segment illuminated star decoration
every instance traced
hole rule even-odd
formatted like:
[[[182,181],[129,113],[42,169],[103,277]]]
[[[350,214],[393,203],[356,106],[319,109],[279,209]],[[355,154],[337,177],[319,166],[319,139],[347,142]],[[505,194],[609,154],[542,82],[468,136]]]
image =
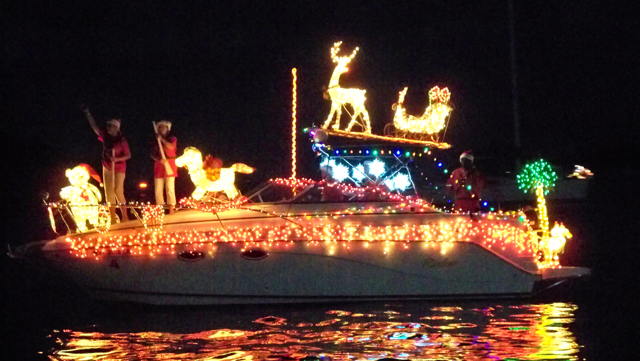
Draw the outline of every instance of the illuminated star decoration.
[[[391,190],[396,190],[403,191],[407,189],[408,189],[411,184],[410,180],[408,175],[403,173],[398,173],[392,178],[388,179],[383,183]]]
[[[352,178],[356,180],[356,181],[360,183],[366,176],[364,173],[365,173],[364,165],[362,164],[360,164],[358,165],[352,169]]]
[[[338,182],[342,182],[345,179],[349,177],[349,170],[345,165],[341,164],[337,164],[331,168],[332,170],[332,178]]]
[[[378,178],[383,174],[385,173],[385,163],[379,160],[379,159],[375,159],[367,164],[369,169],[368,173]]]
[[[411,184],[410,180],[408,175],[403,173],[399,173],[393,178],[393,182],[395,189],[403,191],[407,189]]]
[[[335,160],[333,159],[330,160],[328,157],[323,157],[323,159],[320,164],[321,167],[334,167],[336,164]]]

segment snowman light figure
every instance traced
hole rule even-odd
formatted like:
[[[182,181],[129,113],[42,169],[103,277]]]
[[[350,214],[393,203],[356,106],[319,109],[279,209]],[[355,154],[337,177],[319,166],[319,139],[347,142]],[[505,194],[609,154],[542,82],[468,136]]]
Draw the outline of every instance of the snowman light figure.
[[[100,191],[97,187],[89,183],[89,179],[93,178],[99,182],[101,182],[100,176],[95,171],[92,167],[86,164],[80,164],[72,169],[67,169],[65,173],[71,185],[63,188],[60,193],[60,197],[68,202],[69,207],[76,223],[78,232],[84,232],[88,231],[87,222],[95,227],[99,225],[99,210],[98,206],[102,198]]]

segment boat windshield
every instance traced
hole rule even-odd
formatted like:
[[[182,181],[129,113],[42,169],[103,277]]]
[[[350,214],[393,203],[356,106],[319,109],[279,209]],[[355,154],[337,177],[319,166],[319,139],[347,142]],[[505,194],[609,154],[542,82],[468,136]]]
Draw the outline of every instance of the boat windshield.
[[[383,195],[378,192],[352,192],[323,184],[311,184],[305,187],[295,189],[289,186],[273,183],[267,183],[251,194],[248,198],[252,203],[321,203],[364,202],[399,202],[399,200]]]

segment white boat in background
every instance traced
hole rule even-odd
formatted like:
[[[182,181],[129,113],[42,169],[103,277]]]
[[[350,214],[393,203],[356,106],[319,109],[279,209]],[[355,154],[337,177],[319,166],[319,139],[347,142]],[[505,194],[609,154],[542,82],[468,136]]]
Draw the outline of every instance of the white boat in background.
[[[94,296],[101,299],[167,305],[190,305],[309,302],[398,299],[517,297],[530,295],[538,283],[560,281],[589,274],[589,269],[574,267],[542,268],[536,242],[524,217],[518,214],[452,214],[439,211],[420,199],[385,193],[365,192],[363,188],[294,179],[281,179],[272,181],[241,201],[207,207],[201,203],[193,209],[184,209],[168,216],[156,215],[155,223],[147,218],[114,225],[103,234],[96,231],[58,237],[52,241],[29,243],[10,254],[43,262],[42,266],[57,270]],[[335,201],[322,201],[330,191]]]

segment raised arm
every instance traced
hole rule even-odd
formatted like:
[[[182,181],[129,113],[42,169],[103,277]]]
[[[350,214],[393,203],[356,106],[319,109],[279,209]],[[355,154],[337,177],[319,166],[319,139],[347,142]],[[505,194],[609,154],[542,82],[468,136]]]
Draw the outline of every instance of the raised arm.
[[[95,121],[95,120],[91,114],[88,107],[83,105],[81,108],[88,120],[90,125],[96,134],[99,136],[101,135],[100,130]]]

